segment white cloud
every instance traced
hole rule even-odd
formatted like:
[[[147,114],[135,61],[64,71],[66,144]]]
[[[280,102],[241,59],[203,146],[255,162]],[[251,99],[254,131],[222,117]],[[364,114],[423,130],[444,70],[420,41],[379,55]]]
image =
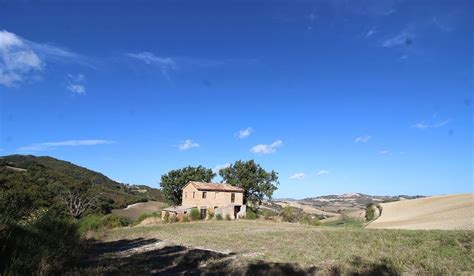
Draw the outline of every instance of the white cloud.
[[[330,173],[329,171],[325,170],[320,170],[317,174],[318,176],[327,175]]]
[[[431,128],[439,128],[444,126],[450,123],[451,121],[451,119],[447,119],[447,120],[437,122],[429,123],[421,122],[417,123],[414,125],[412,126],[420,130],[425,130]]]
[[[298,181],[304,180],[306,175],[303,173],[297,173],[293,174],[291,177],[290,175],[290,179],[295,180],[300,180]]]
[[[392,153],[388,150],[381,150],[379,153],[383,155],[389,155]]]
[[[4,30],[0,32],[0,84],[9,87],[13,86],[24,80],[25,76],[31,72],[37,72],[41,71],[43,67],[43,63],[38,55],[19,37],[12,33],[11,33]]]
[[[30,79],[34,79],[36,75],[41,73],[47,61],[62,62],[75,62],[84,65],[93,66],[91,62],[88,58],[55,46],[33,42],[16,35],[5,30],[0,30],[0,84],[9,87],[17,86],[21,83]]]
[[[229,163],[224,163],[226,164],[221,164],[217,165],[213,168],[213,172],[215,173],[219,173],[219,170],[230,167],[232,165]]]
[[[250,127],[247,128],[242,130],[239,130],[237,134],[236,135],[239,139],[243,139],[246,138],[251,135],[252,132],[253,134],[253,129]]]
[[[84,86],[79,84],[69,84],[67,87],[67,89],[74,93],[81,94],[85,94],[86,91]]]
[[[49,142],[32,144],[27,146],[21,147],[17,150],[24,152],[43,151],[56,149],[60,147],[66,147],[87,146],[91,146],[105,144],[110,144],[115,142],[113,141],[105,140],[91,139],[89,140],[71,140],[56,142]]]
[[[354,140],[355,143],[360,143],[358,142],[367,143],[371,138],[371,136],[369,135],[365,135],[357,137]]]
[[[271,144],[270,145],[264,144],[260,144],[255,146],[250,149],[251,152],[258,154],[268,154],[272,153],[276,151],[276,148],[281,147],[283,144],[284,143],[280,140],[276,140]]]
[[[409,46],[413,43],[413,39],[414,35],[408,32],[404,31],[392,37],[387,39],[382,42],[382,47],[390,48],[397,47],[402,47]]]
[[[85,85],[84,87],[85,76],[82,74],[78,74],[76,75],[72,74],[68,74],[67,77],[68,84],[67,84],[66,88],[70,91],[77,94],[85,94],[86,90]]]
[[[376,33],[378,32],[373,28],[369,30],[366,34],[366,38],[369,38]]]
[[[153,65],[159,67],[163,76],[169,80],[170,79],[169,72],[170,71],[179,69],[176,62],[173,58],[169,57],[160,57],[150,52],[142,52],[140,53],[130,53],[126,54],[126,56],[139,60],[143,62],[148,65]]]
[[[194,142],[190,139],[186,139],[183,143],[178,146],[180,151],[190,150],[188,149],[196,148],[200,146],[199,144]]]

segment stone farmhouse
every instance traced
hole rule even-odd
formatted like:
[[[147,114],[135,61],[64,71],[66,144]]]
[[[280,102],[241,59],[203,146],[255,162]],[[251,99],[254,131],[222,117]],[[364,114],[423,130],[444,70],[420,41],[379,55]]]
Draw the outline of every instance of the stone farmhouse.
[[[244,189],[229,184],[213,183],[209,183],[190,181],[182,190],[182,202],[181,206],[165,208],[162,212],[162,218],[167,213],[170,215],[187,215],[192,208],[199,208],[202,220],[208,218],[210,211],[215,215],[220,214],[224,219],[228,216],[233,219],[245,217],[246,213],[246,207],[243,203],[243,197]]]

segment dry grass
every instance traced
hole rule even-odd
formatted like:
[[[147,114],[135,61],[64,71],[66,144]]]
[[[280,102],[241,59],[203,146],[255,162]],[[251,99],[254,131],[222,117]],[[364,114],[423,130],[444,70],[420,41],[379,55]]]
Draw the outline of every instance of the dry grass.
[[[438,196],[409,200],[405,200],[382,204],[383,210],[381,216],[373,222],[369,224],[368,228],[405,229],[433,229],[456,230],[474,230],[474,193],[464,194]]]
[[[385,266],[390,271],[420,273],[434,273],[439,274],[465,272],[474,272],[474,264],[472,251],[474,231],[442,231],[438,230],[426,231],[394,230],[384,230],[353,228],[319,227],[279,222],[238,220],[240,221],[213,221],[186,223],[160,224],[156,226],[125,228],[108,231],[104,237],[104,241],[141,238],[154,238],[181,245],[203,248],[226,253],[232,252],[237,253],[240,261],[249,261],[261,260],[266,262],[285,263],[296,263],[304,267],[310,266],[335,268],[339,271],[362,271],[369,266]]]
[[[149,202],[138,203],[131,205],[126,208],[122,209],[116,209],[112,210],[112,214],[113,213],[126,218],[132,221],[136,220],[141,214],[146,213],[161,212],[162,209],[166,207],[166,204],[162,202],[153,201],[149,201]]]

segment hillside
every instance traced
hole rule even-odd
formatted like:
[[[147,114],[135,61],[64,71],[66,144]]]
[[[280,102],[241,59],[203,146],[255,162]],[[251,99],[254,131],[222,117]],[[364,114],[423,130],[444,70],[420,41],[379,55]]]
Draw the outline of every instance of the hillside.
[[[329,195],[316,197],[306,198],[298,201],[300,204],[309,205],[321,210],[329,212],[335,212],[340,213],[346,211],[353,211],[359,209],[363,209],[370,203],[378,204],[379,203],[390,202],[408,199],[422,198],[419,195],[415,196],[402,195],[394,196],[377,196],[360,193],[346,193],[348,194],[336,195]]]
[[[474,193],[464,194],[437,196],[387,203],[382,204],[383,211],[380,217],[368,225],[368,228],[406,229],[442,229],[447,230],[470,229],[474,229]]]
[[[143,185],[138,186],[122,184],[112,180],[106,176],[102,174],[74,164],[69,162],[46,156],[39,157],[30,155],[12,155],[0,157],[0,190],[7,189],[13,185],[20,185],[25,189],[30,190],[40,204],[47,205],[52,196],[50,193],[54,193],[54,185],[58,184],[67,185],[72,185],[83,182],[95,185],[102,190],[106,203],[112,208],[122,208],[130,204],[150,200],[155,200],[162,201],[162,196],[160,190],[151,188]]]

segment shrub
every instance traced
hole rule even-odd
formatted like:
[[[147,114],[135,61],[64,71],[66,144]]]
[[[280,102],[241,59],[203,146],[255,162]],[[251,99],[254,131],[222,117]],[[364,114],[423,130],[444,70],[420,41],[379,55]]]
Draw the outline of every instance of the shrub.
[[[151,213],[144,213],[140,214],[138,218],[133,222],[133,225],[137,225],[141,223],[143,221],[148,218],[161,218],[161,214],[157,212],[153,212]]]
[[[208,210],[208,218],[209,220],[213,219],[214,215],[214,210],[210,208]]]
[[[254,220],[258,217],[257,213],[250,208],[247,208],[246,215],[246,217],[245,218],[250,220]]]
[[[231,218],[229,214],[227,214],[226,213],[225,220],[230,221],[231,219]]]
[[[170,215],[169,219],[169,223],[172,223],[179,222],[179,219],[177,215],[175,214],[171,214],[173,215]]]
[[[180,222],[189,222],[189,219],[187,215],[182,215],[180,218]]]
[[[293,208],[289,206],[285,206],[281,212],[282,220],[286,222],[295,222],[297,219],[296,215],[294,213]]]
[[[115,214],[110,214],[103,217],[102,216],[101,222],[101,226],[107,229],[122,227],[126,226],[130,224],[129,220],[123,217],[121,217]]]
[[[314,218],[311,216],[307,214],[304,214],[300,219],[300,223],[305,224],[317,226],[321,225],[320,221],[316,218]]]
[[[166,212],[163,218],[164,222],[167,223],[169,222],[170,215],[169,212]]]
[[[57,218],[51,215],[47,215],[30,224],[24,226],[12,224],[4,224],[0,225],[0,243],[2,247],[0,251],[0,274],[9,275],[51,275],[60,274],[64,268],[81,257],[84,250],[84,246],[80,237],[79,229],[79,225],[70,219],[65,219]]]
[[[101,227],[102,225],[100,216],[95,214],[91,214],[91,215],[86,216],[78,220],[79,230],[81,234],[84,234],[90,231],[98,231]]]
[[[220,214],[216,214],[216,218],[218,221],[222,221],[223,219],[222,214],[218,213]]]
[[[371,204],[368,204],[365,210],[365,217],[367,221],[372,221],[375,217],[375,205],[373,203],[369,203]]]
[[[196,221],[201,219],[200,214],[200,212],[198,208],[192,208],[190,212],[190,218],[192,221]]]
[[[277,215],[275,213],[275,212],[268,210],[263,210],[261,213],[263,216],[265,220],[271,220],[273,216]]]

